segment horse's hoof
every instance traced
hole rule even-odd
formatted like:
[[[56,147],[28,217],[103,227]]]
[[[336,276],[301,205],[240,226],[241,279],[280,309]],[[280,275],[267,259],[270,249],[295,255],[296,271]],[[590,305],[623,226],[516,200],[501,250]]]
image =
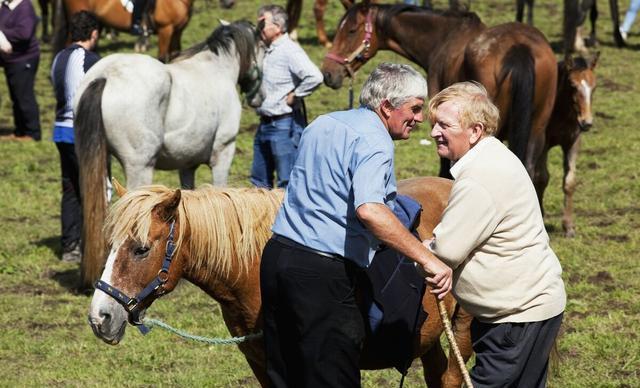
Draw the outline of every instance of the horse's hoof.
[[[574,238],[576,235],[575,229],[573,228],[566,228],[564,234],[565,238]]]

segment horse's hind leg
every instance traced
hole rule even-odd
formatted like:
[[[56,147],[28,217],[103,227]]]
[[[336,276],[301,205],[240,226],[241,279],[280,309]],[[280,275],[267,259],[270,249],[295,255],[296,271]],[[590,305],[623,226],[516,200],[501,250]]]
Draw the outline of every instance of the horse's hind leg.
[[[315,0],[313,8],[316,24],[316,31],[319,43],[325,47],[330,48],[332,44],[329,41],[326,32],[323,19],[328,0]]]
[[[430,388],[443,386],[445,372],[447,368],[447,357],[438,338],[431,347],[420,357],[423,367],[424,378],[426,385]]]
[[[574,142],[568,147],[568,149],[563,146],[563,161],[564,175],[563,180],[564,206],[562,222],[565,237],[575,237],[575,229],[573,217],[573,196],[576,185],[576,162],[581,143],[581,138],[579,134]]]
[[[195,172],[198,167],[193,167],[189,168],[179,169],[179,174],[181,186],[184,189],[193,190],[195,187]]]
[[[465,363],[465,367],[473,352],[470,330],[470,327],[473,317],[458,305],[457,305],[451,318],[452,328],[457,346]],[[460,387],[463,380],[461,371],[453,351],[450,346],[447,369],[442,378],[442,387]]]

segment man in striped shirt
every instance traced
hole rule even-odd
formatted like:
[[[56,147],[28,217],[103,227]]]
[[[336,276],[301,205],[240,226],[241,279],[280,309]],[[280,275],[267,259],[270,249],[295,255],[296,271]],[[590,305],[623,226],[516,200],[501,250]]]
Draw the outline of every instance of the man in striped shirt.
[[[62,178],[61,221],[62,229],[61,242],[63,254],[62,260],[68,262],[81,262],[80,239],[82,227],[82,218],[78,176],[79,170],[74,147],[73,108],[73,100],[77,89],[86,72],[99,60],[99,56],[92,51],[96,45],[98,37],[98,22],[94,15],[86,11],[80,11],[71,18],[70,29],[72,44],[57,54],[52,64],[51,77],[54,88],[57,103],[53,137],[60,155]]]
[[[277,187],[283,187],[287,185],[294,160],[298,141],[305,124],[303,116],[296,113],[304,97],[310,95],[314,89],[320,85],[323,79],[321,72],[312,62],[300,46],[291,40],[287,32],[287,15],[282,7],[275,5],[265,5],[258,10],[258,20],[263,42],[268,46],[263,63],[263,84],[266,91],[266,98],[257,110],[260,117],[260,123],[254,141],[254,156],[251,174],[251,183],[258,187],[273,188],[274,171],[277,175]]]

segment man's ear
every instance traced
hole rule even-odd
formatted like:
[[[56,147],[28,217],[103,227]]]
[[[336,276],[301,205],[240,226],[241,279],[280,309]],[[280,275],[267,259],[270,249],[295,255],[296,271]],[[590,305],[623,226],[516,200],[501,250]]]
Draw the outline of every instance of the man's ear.
[[[385,118],[388,118],[391,114],[391,112],[395,109],[391,103],[387,100],[385,98],[381,104],[381,105],[380,109]]]
[[[469,140],[471,145],[475,145],[484,135],[485,131],[484,124],[480,123],[474,123],[471,127],[471,133],[470,138]]]

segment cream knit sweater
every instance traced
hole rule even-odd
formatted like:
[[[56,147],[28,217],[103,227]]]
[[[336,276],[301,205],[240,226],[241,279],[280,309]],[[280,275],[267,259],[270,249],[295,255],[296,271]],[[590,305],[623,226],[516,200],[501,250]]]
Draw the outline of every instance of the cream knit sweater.
[[[470,150],[452,167],[451,172],[455,179],[449,199],[441,221],[434,230],[434,238],[431,248],[434,254],[454,269],[453,293],[463,308],[479,320],[492,323],[541,321],[555,316],[564,311],[566,300],[564,285],[561,276],[562,270],[558,259],[550,246],[534,187],[522,163],[498,140],[493,137],[486,137]]]

